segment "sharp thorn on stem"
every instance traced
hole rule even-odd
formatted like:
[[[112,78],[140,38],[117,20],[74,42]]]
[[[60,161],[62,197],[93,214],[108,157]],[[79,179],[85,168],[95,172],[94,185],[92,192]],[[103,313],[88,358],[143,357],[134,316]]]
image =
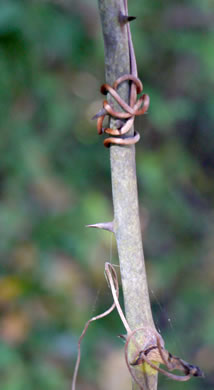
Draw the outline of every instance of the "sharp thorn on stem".
[[[127,340],[127,335],[120,334],[119,336],[118,334],[118,338],[120,338],[125,341]]]
[[[106,222],[102,223],[92,224],[86,225],[86,227],[91,228],[96,228],[106,230],[111,232],[114,233],[114,228],[112,220],[111,222]]]
[[[135,16],[131,16],[125,15],[121,12],[120,11],[119,17],[119,21],[121,24],[125,24],[132,21],[136,19],[136,18]]]

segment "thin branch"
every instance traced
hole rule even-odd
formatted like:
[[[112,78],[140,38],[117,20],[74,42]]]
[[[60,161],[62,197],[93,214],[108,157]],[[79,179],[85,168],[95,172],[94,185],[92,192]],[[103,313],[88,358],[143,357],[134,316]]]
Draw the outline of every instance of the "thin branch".
[[[95,321],[99,319],[103,318],[108,315],[113,311],[116,306],[115,300],[109,309],[99,315],[93,317],[86,322],[85,326],[81,335],[78,341],[78,353],[76,362],[72,381],[71,390],[76,390],[76,382],[80,363],[81,357],[81,343],[91,322]],[[109,280],[111,287],[114,291],[114,294],[117,301],[118,301],[119,293],[119,288],[116,271],[115,270],[113,266],[109,263],[108,262],[108,267],[106,267],[106,274]]]
[[[114,269],[110,263],[106,262],[105,265],[105,272],[110,284],[111,290],[113,296],[114,302],[118,311],[118,313],[121,319],[128,334],[131,333],[131,330],[128,324],[123,312],[119,303],[119,296],[117,292],[118,286],[118,281],[115,285],[115,281],[112,276],[112,270]]]

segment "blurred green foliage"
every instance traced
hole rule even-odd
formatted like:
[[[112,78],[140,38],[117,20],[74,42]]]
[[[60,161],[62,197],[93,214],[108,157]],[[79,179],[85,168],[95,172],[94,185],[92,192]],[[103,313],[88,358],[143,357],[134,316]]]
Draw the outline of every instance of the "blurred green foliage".
[[[112,209],[109,156],[96,132],[96,124],[90,119],[102,105],[98,86],[104,81],[104,58],[102,37],[96,0],[66,0],[0,0],[0,7],[0,231],[1,235],[0,246],[0,384],[3,390],[51,390],[68,388],[76,356],[78,338],[85,322],[90,316],[103,310],[111,303],[112,299],[103,274],[104,262],[110,259],[115,263],[117,259],[114,239],[108,233],[86,230],[83,225],[112,219]],[[207,373],[204,380],[193,379],[186,384],[175,383],[160,377],[159,390],[186,389],[214,389],[213,357],[214,353],[214,300],[213,296],[214,276],[213,252],[214,248],[214,185],[213,181],[214,165],[214,49],[214,4],[212,0],[166,1],[143,0],[130,2],[130,15],[137,15],[137,21],[131,24],[140,76],[151,99],[151,106],[147,115],[136,121],[136,128],[142,132],[141,141],[137,146],[137,167],[143,236],[152,305],[156,323],[163,333],[168,350],[201,367]],[[110,317],[92,325],[83,344],[82,360],[79,378],[79,389],[113,389],[112,378],[119,376],[120,382],[115,385],[116,390],[129,389],[129,383],[122,383],[117,353],[122,344],[115,335],[125,332],[115,312]]]

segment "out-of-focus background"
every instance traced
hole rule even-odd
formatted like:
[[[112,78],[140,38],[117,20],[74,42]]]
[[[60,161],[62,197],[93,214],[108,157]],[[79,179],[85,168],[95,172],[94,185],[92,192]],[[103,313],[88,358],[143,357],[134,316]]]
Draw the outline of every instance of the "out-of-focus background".
[[[92,316],[105,310],[113,301],[104,277],[104,261],[118,262],[114,238],[107,232],[85,229],[86,224],[111,220],[113,216],[109,159],[109,151],[102,146],[103,139],[97,136],[95,123],[90,119],[101,107],[102,98],[98,88],[104,81],[104,50],[96,0],[24,0],[0,1],[0,296],[0,385],[3,390],[67,390],[71,379],[77,350],[77,341],[85,322]],[[131,24],[140,77],[144,84],[144,91],[150,95],[151,105],[148,114],[136,121],[136,128],[141,134],[141,140],[136,147],[140,210],[150,294],[156,326],[163,334],[168,350],[190,362],[199,365],[205,372],[205,379],[193,379],[187,383],[176,383],[160,376],[159,390],[210,390],[214,388],[214,208],[214,128],[214,0],[165,1],[145,0],[133,0],[130,4],[130,15],[137,15],[137,20]],[[122,342],[116,337],[125,331],[116,313],[91,325],[82,347],[82,358],[77,389],[88,390],[129,390],[130,386],[123,359]]]

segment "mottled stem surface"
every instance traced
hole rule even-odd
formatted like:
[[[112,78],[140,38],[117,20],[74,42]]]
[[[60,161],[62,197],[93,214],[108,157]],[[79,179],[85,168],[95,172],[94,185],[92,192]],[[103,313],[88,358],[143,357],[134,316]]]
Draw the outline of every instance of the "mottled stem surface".
[[[149,337],[153,335],[155,329],[152,316],[149,298],[143,251],[139,212],[137,188],[135,154],[135,146],[120,146],[112,145],[110,148],[110,154],[112,181],[112,187],[114,211],[114,231],[117,243],[121,274],[126,316],[129,325],[132,330],[143,327],[145,328],[145,333],[141,337],[142,348],[149,341]],[[120,12],[124,13],[124,0],[98,0],[104,40],[105,56],[105,66],[106,82],[112,85],[115,80],[122,75],[130,73],[130,59],[127,29],[127,25],[121,26],[119,22],[119,16]],[[157,386],[157,372],[146,372],[143,379],[144,385],[144,390],[156,390]],[[127,103],[129,99],[130,87],[128,82],[124,82],[118,89],[121,96]],[[116,110],[122,110],[112,99],[111,103]],[[115,120],[111,118],[110,127],[115,128]],[[137,385],[133,383],[133,389],[140,389]],[[128,135],[135,133],[133,127]]]

